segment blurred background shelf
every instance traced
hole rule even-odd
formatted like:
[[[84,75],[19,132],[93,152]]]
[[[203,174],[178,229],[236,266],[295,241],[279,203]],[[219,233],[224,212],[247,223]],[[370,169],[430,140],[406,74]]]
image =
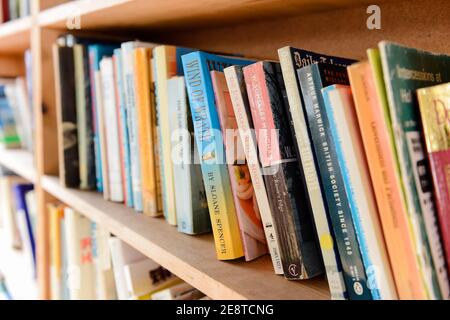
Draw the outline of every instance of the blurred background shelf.
[[[30,45],[30,39],[32,23],[32,17],[26,17],[0,24],[0,55],[9,55],[20,54],[27,49]]]
[[[35,183],[36,181],[37,174],[34,162],[33,154],[25,150],[19,149],[7,149],[0,147],[0,165],[1,165],[12,171],[16,174],[26,179],[31,182]]]
[[[94,221],[106,227],[112,233],[198,289],[208,296],[215,299],[329,299],[330,295],[327,283],[324,278],[318,278],[313,280],[292,282],[274,274],[269,255],[251,262],[246,262],[242,260],[226,262],[217,260],[215,253],[212,235],[190,236],[178,232],[176,228],[166,223],[164,219],[146,217],[120,204],[105,201],[101,195],[95,192],[85,192],[61,187],[57,177],[43,176],[42,181],[42,186],[44,190]]]

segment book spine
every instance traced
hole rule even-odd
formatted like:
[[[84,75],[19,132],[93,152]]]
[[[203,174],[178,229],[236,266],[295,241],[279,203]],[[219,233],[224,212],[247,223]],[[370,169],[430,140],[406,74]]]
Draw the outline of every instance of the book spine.
[[[218,129],[218,119],[207,61],[202,58],[202,53],[195,52],[182,56],[185,78],[190,104],[199,154],[201,161],[201,165],[212,225],[216,246],[216,252],[219,260],[235,259],[243,256],[243,251],[235,209],[232,197],[229,177],[224,162],[224,153],[221,133]]]
[[[168,97],[169,113],[175,116],[176,121],[171,122],[172,141],[173,151],[174,152],[173,165],[174,174],[177,178],[177,183],[175,184],[178,231],[189,234],[197,234],[211,231],[211,223],[209,217],[208,207],[200,165],[194,159],[196,154],[198,155],[195,139],[193,137],[192,118],[187,104],[186,89],[184,82],[184,77],[172,77],[168,82]]]
[[[343,173],[344,181],[352,210],[352,215],[371,291],[374,299],[392,300],[397,298],[391,273],[391,267],[389,263],[381,230],[371,182],[370,182],[368,170],[356,119],[351,92],[349,86],[330,86],[322,90],[325,108],[327,112],[332,136],[336,149],[340,166]]]
[[[89,57],[90,71],[89,69],[91,86],[92,116],[93,140],[94,144],[95,162],[96,186],[98,192],[103,194],[103,182],[102,169],[101,154],[99,138],[98,131],[98,126],[97,103],[97,95],[95,81],[95,66],[97,58],[96,50],[90,48],[89,53]]]
[[[281,67],[288,99],[289,107],[287,111],[289,121],[293,128],[297,151],[304,172],[306,184],[317,233],[323,258],[332,299],[336,300],[340,300],[347,297],[347,290],[345,286],[341,262],[334,237],[334,233],[331,227],[331,222],[328,215],[325,201],[321,189],[316,165],[303,109],[300,90],[300,85],[298,82],[291,53],[289,48],[278,50]]]
[[[317,163],[322,183],[323,192],[327,202],[328,210],[342,264],[344,280],[348,291],[349,298],[354,300],[363,299],[372,299],[370,291],[368,287],[364,266],[354,228],[349,204],[342,175],[334,145],[332,141],[327,115],[319,101],[321,94],[316,88],[320,88],[321,84],[319,78],[318,69],[316,65],[299,70],[297,75],[299,80],[303,97],[305,113],[306,114]]]
[[[141,177],[140,151],[138,139],[139,135],[135,89],[134,74],[133,47],[126,47],[122,46],[123,79],[125,90],[124,89],[128,120],[130,151],[131,167],[134,202],[134,207],[137,212],[143,212],[142,184]]]
[[[123,173],[125,185],[124,188],[126,196],[126,206],[131,208],[134,206],[132,185],[130,157],[129,132],[126,106],[124,94],[124,87],[122,73],[123,75],[122,60],[122,53],[121,49],[115,49],[115,55],[116,59],[115,62],[116,69],[115,74],[116,83],[117,99],[119,110],[119,114],[120,124],[119,126],[121,138],[121,146],[123,157]]]
[[[258,158],[256,140],[253,134],[253,124],[251,124],[250,110],[248,105],[248,100],[242,68],[238,67],[231,67],[224,70],[232,102],[234,112],[235,112],[240,138],[242,143],[253,185],[262,220],[267,243],[271,257],[274,270],[276,274],[283,274],[283,267],[280,254],[280,246],[272,210],[270,207],[266,189],[262,175],[261,168]]]
[[[102,89],[103,103],[102,103],[104,119],[105,127],[105,140],[107,160],[107,165],[109,184],[110,200],[116,202],[122,202],[124,201],[121,172],[121,167],[118,125],[118,120],[116,110],[116,103],[115,99],[113,62],[112,58],[105,58],[100,62]]]
[[[139,135],[138,140],[140,147],[140,156],[142,187],[143,209],[144,214],[155,217],[159,215],[157,204],[157,192],[155,170],[154,145],[154,139],[153,135],[154,131],[152,120],[154,116],[150,99],[150,58],[151,50],[144,48],[137,48],[134,52],[134,68],[135,80],[134,78],[136,97],[137,118],[139,129]]]
[[[367,158],[373,186],[378,206],[379,214],[395,280],[398,293],[400,299],[427,299],[427,294],[421,276],[420,269],[414,247],[414,241],[407,218],[407,210],[405,201],[403,197],[400,179],[396,170],[396,162],[389,133],[389,127],[384,117],[382,103],[383,97],[377,93],[370,63],[366,62],[354,65],[348,68],[349,77],[354,98],[356,112]]]
[[[170,121],[171,118],[168,112],[168,95],[167,80],[172,76],[176,75],[177,64],[176,57],[176,47],[168,46],[157,46],[154,50],[156,76],[155,77],[156,98],[157,100],[156,107],[159,136],[159,152],[163,207],[164,215],[169,224],[173,225],[177,225],[176,208],[176,204],[173,169],[171,140]]]

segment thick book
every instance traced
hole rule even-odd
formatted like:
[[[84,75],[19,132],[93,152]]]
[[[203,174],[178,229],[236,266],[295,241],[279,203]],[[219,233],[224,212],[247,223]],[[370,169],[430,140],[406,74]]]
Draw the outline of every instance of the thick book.
[[[301,91],[304,103],[304,110],[306,118],[322,188],[323,195],[326,200],[330,220],[342,265],[344,280],[347,288],[347,292],[350,299],[359,299],[366,300],[373,298],[367,282],[367,277],[354,225],[348,196],[346,192],[342,173],[339,164],[334,144],[331,136],[330,127],[321,92],[321,88],[337,83],[348,84],[345,68],[326,64],[321,63],[306,66],[297,70],[297,76],[300,82]],[[339,72],[339,77],[334,76],[337,67]]]
[[[236,65],[246,65],[253,62],[249,60],[233,58],[200,52],[193,52],[182,56],[183,67],[192,116],[194,124],[194,129],[205,187],[213,232],[215,241],[217,258],[221,260],[235,259],[243,256],[243,250],[237,217],[230,184],[230,178],[226,167],[222,137],[210,72],[214,70],[221,71],[227,66]]]
[[[116,202],[124,202],[124,196],[121,169],[121,160],[118,125],[119,121],[116,107],[116,103],[113,59],[110,57],[104,57],[100,63],[101,85],[102,102],[99,106],[98,111],[99,118],[103,117],[103,121],[99,121],[99,128],[101,123],[103,123],[104,128],[103,132],[104,148],[106,155],[105,167],[108,172],[108,180],[109,200]]]
[[[117,109],[119,122],[118,121],[121,161],[121,172],[125,202],[126,206],[132,208],[134,205],[131,170],[129,136],[128,119],[124,94],[124,86],[122,74],[122,53],[121,49],[115,49],[113,57],[114,61],[114,72],[115,88]]]
[[[56,43],[53,47],[53,53],[55,76],[56,111],[57,115],[57,127],[59,162],[59,173],[61,184],[66,187],[76,188],[80,187],[79,163],[77,125],[76,99],[75,94],[75,76],[73,48],[65,45]]]
[[[67,277],[67,283],[69,290],[69,295],[71,300],[92,300],[96,299],[95,277],[95,269],[92,250],[91,221],[84,216],[70,208],[66,207],[64,210],[65,230],[65,247],[62,249],[67,251],[67,274],[64,276]]]
[[[449,205],[450,201],[450,134],[448,130],[450,122],[450,84],[448,83],[420,89],[417,92],[420,109],[424,138],[426,145],[431,172],[433,180],[434,192],[442,239],[442,243],[446,255],[447,267],[448,272],[450,272],[450,209]]]
[[[273,266],[276,274],[283,274],[283,268],[281,260],[279,243],[275,223],[274,212],[271,208],[269,202],[266,188],[262,174],[262,170],[258,155],[258,150],[254,130],[243,72],[241,66],[232,66],[224,69],[226,79],[234,112],[236,116],[236,120],[238,129],[238,134],[240,138],[247,161],[250,174],[264,229],[265,235]]]
[[[173,148],[173,172],[175,177],[177,177],[177,183],[174,184],[176,197],[176,214],[178,231],[188,234],[197,234],[211,232],[211,224],[201,167],[198,161],[198,152],[194,134],[192,117],[188,104],[184,77],[179,76],[175,76],[168,80],[167,86],[168,92],[168,103],[169,113],[175,119],[170,122],[170,129],[172,133],[171,140]]]
[[[400,177],[397,171],[397,164],[393,148],[393,137],[391,133],[390,122],[388,114],[386,97],[382,90],[378,90],[376,80],[381,70],[367,61],[355,64],[347,68],[359,127],[366,155],[372,183],[378,207],[379,215],[389,256],[397,290],[400,299],[427,299],[427,294],[422,279],[419,261],[416,256],[414,238],[410,229],[406,204],[403,194]]]
[[[141,172],[141,153],[139,141],[139,121],[137,113],[136,90],[134,59],[134,50],[137,48],[152,48],[156,45],[150,43],[135,41],[127,42],[121,44],[122,56],[122,74],[124,86],[124,94],[126,106],[129,132],[130,154],[131,166],[134,209],[138,212],[142,212],[143,210],[142,183]]]
[[[156,217],[161,215],[163,210],[159,207],[157,181],[157,169],[155,155],[155,145],[157,141],[155,134],[155,118],[155,109],[151,70],[151,56],[152,52],[151,48],[138,48],[133,51],[134,65],[134,77],[138,127],[139,126],[138,139],[140,150],[140,155],[142,190],[143,213],[149,216]]]
[[[443,249],[441,244],[435,206],[433,199],[433,188],[426,157],[426,153],[422,139],[420,124],[420,113],[415,90],[426,87],[450,81],[450,56],[437,54],[406,47],[388,42],[380,42],[379,47],[391,118],[395,139],[396,154],[400,165],[399,168],[409,209],[415,213],[411,214],[413,228],[423,228],[426,232],[426,237],[423,237],[423,250],[430,250],[434,272],[433,278],[437,281],[434,292],[429,293],[436,298],[448,298],[450,294],[449,282]]]
[[[217,71],[211,71],[211,75],[220,125],[222,130],[223,139],[225,150],[225,158],[228,169],[235,206],[244,249],[244,254],[246,261],[250,261],[268,253],[266,240],[264,230],[261,219],[260,211],[254,191],[253,185],[242,144],[237,133],[238,128],[237,123],[224,73]]]
[[[91,88],[89,69],[89,60],[87,46],[80,44],[74,44],[74,50],[75,79],[76,99],[78,144],[79,162],[80,188],[86,190],[94,189],[96,185],[94,144],[93,135],[92,111]]]
[[[330,218],[328,212],[328,206],[322,190],[317,167],[314,155],[312,143],[306,120],[303,97],[302,96],[297,70],[305,66],[321,62],[346,66],[356,62],[353,60],[339,57],[329,56],[301,49],[290,47],[279,48],[278,53],[287,95],[288,104],[287,113],[292,128],[291,132],[294,138],[294,146],[302,166],[305,178],[307,190],[307,194],[314,216],[314,221],[320,244],[322,254],[332,297],[332,299],[339,300],[347,297],[347,292],[343,278],[341,258],[340,259]]]
[[[172,115],[168,112],[169,108],[169,94],[167,85],[167,81],[174,76],[182,76],[183,72],[181,56],[194,50],[180,47],[163,45],[156,47],[153,52],[155,75],[154,80],[155,84],[156,106],[158,129],[158,138],[161,185],[163,207],[164,215],[169,224],[174,225],[177,223],[176,210],[175,184],[172,161],[172,148],[170,124]]]
[[[344,177],[344,182],[347,192],[351,197],[350,205],[353,213],[353,219],[358,231],[357,235],[360,245],[361,251],[364,251],[363,258],[367,275],[372,292],[376,291],[380,299],[385,300],[398,299],[389,261],[376,205],[375,198],[359,130],[356,113],[354,109],[353,99],[349,85],[333,85],[322,89],[322,93],[329,121],[332,136],[338,157],[338,162]]]
[[[89,62],[89,72],[91,93],[92,121],[93,135],[94,143],[96,184],[97,192],[104,193],[104,170],[102,160],[102,153],[100,141],[99,128],[98,110],[101,99],[99,91],[101,86],[99,82],[100,64],[101,59],[105,56],[111,56],[116,46],[112,45],[98,44],[92,44],[88,46]]]
[[[294,150],[293,141],[284,104],[288,103],[283,96],[284,86],[280,65],[274,62],[259,62],[243,68],[251,113],[256,133],[262,165],[265,171],[264,177],[268,191],[269,201],[275,213],[277,232],[279,238],[284,274],[287,279],[308,279],[323,273],[324,269],[313,221],[311,208],[306,200],[303,179],[303,173]]]

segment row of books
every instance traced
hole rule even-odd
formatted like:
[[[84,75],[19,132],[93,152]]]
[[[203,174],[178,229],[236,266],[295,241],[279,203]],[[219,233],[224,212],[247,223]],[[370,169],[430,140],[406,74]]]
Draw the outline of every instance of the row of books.
[[[0,259],[4,263],[0,263],[0,273],[4,273],[2,278],[4,284],[5,298],[12,299],[36,299],[37,289],[35,280],[36,276],[36,250],[35,241],[37,218],[35,193],[32,185],[20,177],[16,176],[9,172],[3,171],[0,177],[0,252],[1,250]],[[26,284],[18,284],[22,279]],[[4,264],[14,264],[18,265],[6,265]]]
[[[33,122],[34,120],[31,103],[28,93],[27,84],[25,78],[21,77],[13,79],[0,78],[0,144],[5,148],[22,148],[31,151],[33,150]]]
[[[31,14],[31,5],[30,0],[1,0],[0,5],[0,23],[2,23],[20,18],[28,16]]]
[[[446,138],[448,98],[438,98],[437,93],[448,89],[450,58],[386,42],[368,51],[367,61],[361,62],[288,47],[278,50],[280,63],[207,53],[185,48],[141,42],[107,43],[68,36],[60,39],[54,48],[60,143],[60,177],[64,186],[86,189],[95,188],[109,200],[123,202],[137,211],[155,217],[162,213],[170,224],[177,225],[180,232],[194,234],[213,231],[218,259],[225,260],[243,257],[248,261],[270,252],[275,272],[291,280],[303,280],[325,273],[334,299],[431,299],[448,298],[449,214],[445,200],[449,193],[445,184]],[[427,114],[433,117],[439,140],[432,136],[424,119]],[[442,142],[442,152],[436,155],[437,141]]]
[[[93,222],[69,207],[59,204],[48,204],[48,211],[50,219],[51,295],[52,300],[131,300],[193,300],[206,297],[202,293],[177,277],[121,240],[112,235],[100,225]]]

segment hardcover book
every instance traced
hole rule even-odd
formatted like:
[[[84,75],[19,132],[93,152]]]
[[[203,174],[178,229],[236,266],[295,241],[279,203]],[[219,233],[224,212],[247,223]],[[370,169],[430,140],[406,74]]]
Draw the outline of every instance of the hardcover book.
[[[62,255],[63,247],[62,249],[61,234],[61,222],[64,218],[64,210],[62,206],[52,204],[48,204],[47,207],[48,208],[50,233],[49,235],[50,239],[50,271],[51,293],[50,295],[52,300],[63,300],[63,295],[65,283],[64,284],[65,274],[65,270],[63,270]]]
[[[372,300],[372,294],[368,286],[366,273],[356,233],[349,202],[349,198],[346,192],[342,173],[338,161],[336,150],[331,135],[330,126],[321,91],[324,87],[337,83],[348,84],[345,68],[326,64],[313,64],[297,70],[297,76],[300,82],[302,96],[304,103],[304,110],[309,130],[321,183],[322,191],[328,207],[328,212],[342,265],[344,279],[349,298],[353,300]],[[338,70],[338,76],[335,75]]]
[[[236,116],[236,120],[239,131],[240,140],[244,150],[252,182],[262,221],[269,251],[271,255],[272,263],[276,274],[283,274],[283,268],[280,253],[280,248],[279,239],[275,225],[276,220],[274,216],[275,211],[272,211],[269,202],[266,188],[262,174],[262,169],[259,161],[256,138],[253,133],[254,129],[243,72],[241,66],[232,66],[224,69],[226,79],[234,112]]]
[[[162,208],[158,206],[157,173],[157,169],[155,155],[154,151],[157,140],[155,136],[155,110],[151,70],[150,66],[152,50],[149,48],[138,48],[134,50],[134,64],[136,105],[137,111],[137,118],[139,129],[139,135],[138,139],[140,147],[140,155],[142,190],[143,213],[149,216],[155,217],[162,214]]]
[[[173,225],[177,224],[176,210],[175,183],[173,170],[171,132],[170,130],[171,116],[169,112],[169,94],[167,86],[167,81],[174,76],[183,76],[183,71],[181,57],[183,55],[192,52],[193,50],[185,48],[165,45],[156,47],[153,52],[155,68],[155,75],[154,79],[155,85],[156,105],[156,109],[158,125],[159,162],[162,190],[163,207],[164,215],[169,224]]]
[[[203,52],[193,52],[182,56],[183,66],[186,84],[194,126],[194,130],[198,148],[212,226],[216,247],[217,258],[221,260],[235,259],[243,256],[243,250],[237,217],[230,184],[230,178],[225,163],[224,148],[212,83],[210,72],[214,70],[221,71],[226,67],[232,65],[246,65],[252,62],[249,60],[220,56]]]
[[[10,103],[7,98],[5,92],[5,85],[1,84],[0,87],[0,143],[6,148],[17,148],[21,146],[20,136],[18,135],[15,118]]]
[[[433,180],[434,194],[436,202],[443,247],[445,251],[447,264],[447,270],[450,271],[450,209],[449,205],[450,201],[450,134],[449,130],[450,126],[450,83],[438,85],[417,90],[424,136]]]
[[[94,142],[96,184],[98,192],[103,193],[104,191],[104,170],[103,166],[107,165],[102,163],[102,153],[100,141],[98,111],[99,105],[99,101],[101,101],[101,96],[99,92],[100,85],[99,81],[100,67],[100,61],[105,56],[111,56],[116,46],[112,45],[96,44],[88,45],[89,63],[89,69],[91,93],[92,113],[92,123]]]
[[[393,148],[393,139],[387,107],[387,102],[384,89],[384,82],[380,91],[377,87],[376,78],[380,75],[381,69],[376,70],[378,66],[367,61],[355,64],[347,68],[361,135],[366,155],[372,183],[378,207],[379,215],[395,281],[399,298],[408,300],[427,299],[427,294],[422,279],[419,261],[416,256],[414,238],[410,230],[407,209],[397,168],[397,164]]]
[[[177,180],[175,187],[176,212],[178,231],[189,234],[197,234],[211,232],[211,222],[209,216],[208,205],[202,176],[201,167],[198,161],[198,151],[194,135],[192,118],[189,106],[187,100],[186,89],[184,77],[176,76],[170,79],[167,84],[168,94],[168,101],[169,113],[176,119],[170,123],[171,137],[173,149],[173,172]]]
[[[78,145],[77,128],[76,97],[75,99],[75,76],[73,48],[62,43],[53,45],[53,53],[55,68],[55,84],[57,121],[58,139],[59,161],[59,173],[61,184],[66,187],[77,188],[80,186]]]
[[[380,299],[385,300],[397,299],[395,284],[392,277],[391,268],[385,246],[383,234],[381,228],[375,199],[360,135],[350,87],[346,85],[333,85],[322,89],[322,93],[329,121],[332,136],[338,157],[338,162],[343,174],[347,194],[351,194],[350,206],[353,213],[353,220],[358,229],[357,235],[361,250],[365,252],[363,258],[367,275],[372,293],[376,290]]]
[[[391,118],[395,139],[396,154],[400,165],[400,171],[408,206],[414,213],[410,214],[412,221],[413,228],[422,228],[427,234],[422,238],[423,250],[430,250],[434,272],[433,279],[437,282],[431,295],[435,298],[448,298],[450,294],[449,283],[444,254],[440,240],[439,231],[433,197],[431,176],[429,172],[420,130],[420,115],[415,90],[426,87],[450,81],[450,56],[435,54],[387,42],[380,42],[379,47]]]
[[[211,71],[211,77],[216,101],[217,110],[222,131],[226,157],[225,158],[230,178],[231,186],[243,244],[245,260],[250,261],[268,253],[267,245],[260,215],[260,211],[254,191],[253,185],[243,149],[240,139],[237,133],[237,124],[236,119],[231,101],[230,93],[227,86],[225,76],[223,72],[215,71]]]
[[[321,62],[346,66],[354,62],[353,60],[325,55],[291,47],[285,47],[278,50],[283,77],[285,84],[288,103],[287,113],[292,128],[291,132],[293,136],[294,145],[304,173],[307,191],[307,196],[311,205],[314,217],[314,221],[320,244],[322,254],[332,297],[332,299],[339,300],[347,297],[347,291],[343,277],[341,259],[339,255],[330,218],[328,212],[329,208],[321,190],[321,183],[319,177],[313,150],[312,143],[306,120],[303,97],[302,97],[299,79],[296,71],[305,66]]]
[[[99,122],[99,128],[101,123],[103,123],[104,127],[101,131],[103,131],[104,149],[106,153],[106,160],[103,167],[107,170],[109,196],[109,200],[120,203],[124,201],[123,186],[121,172],[121,160],[119,138],[118,125],[119,121],[116,109],[116,104],[114,88],[114,70],[113,59],[110,57],[104,57],[100,63],[102,103],[99,104],[98,112],[99,118],[103,118],[103,120]]]
[[[255,129],[262,165],[265,171],[265,180],[272,209],[275,213],[277,232],[279,238],[284,274],[287,279],[308,279],[320,274],[324,271],[323,264],[314,227],[311,209],[306,201],[304,188],[302,171],[297,158],[284,105],[287,101],[283,98],[284,85],[279,64],[272,62],[259,62],[243,68],[248,95],[251,113]]]
[[[121,155],[121,172],[126,206],[132,208],[134,204],[132,184],[131,163],[130,154],[128,118],[124,94],[124,86],[122,74],[123,74],[122,67],[122,53],[121,49],[115,49],[113,57],[115,66],[114,75],[115,82],[116,100],[118,111],[118,117],[119,121],[118,125]]]

